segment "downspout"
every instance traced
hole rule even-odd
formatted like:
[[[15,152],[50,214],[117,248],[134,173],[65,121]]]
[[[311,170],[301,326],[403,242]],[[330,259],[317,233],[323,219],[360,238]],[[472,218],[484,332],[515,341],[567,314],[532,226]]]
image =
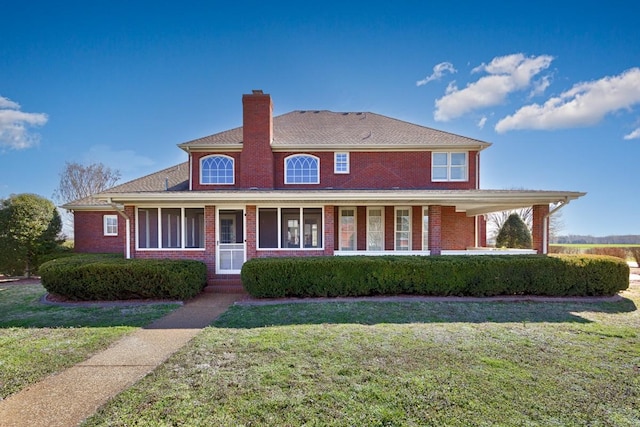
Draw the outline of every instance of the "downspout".
[[[547,255],[548,251],[549,229],[549,219],[551,216],[562,208],[570,203],[570,200],[567,198],[547,214],[543,217],[543,254]]]
[[[126,238],[125,253],[125,259],[131,259],[130,240],[131,231],[130,228],[130,219],[123,209],[120,208],[116,203],[112,202],[110,198],[107,201],[116,212],[125,219],[125,229],[126,227],[125,234]]]

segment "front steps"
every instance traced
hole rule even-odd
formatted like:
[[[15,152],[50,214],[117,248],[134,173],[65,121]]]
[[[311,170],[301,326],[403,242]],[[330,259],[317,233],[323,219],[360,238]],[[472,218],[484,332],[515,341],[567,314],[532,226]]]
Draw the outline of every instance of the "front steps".
[[[245,294],[247,293],[242,285],[240,275],[215,275],[212,279],[210,278],[207,285],[204,289],[205,292],[222,293],[228,294],[231,293],[241,293]]]

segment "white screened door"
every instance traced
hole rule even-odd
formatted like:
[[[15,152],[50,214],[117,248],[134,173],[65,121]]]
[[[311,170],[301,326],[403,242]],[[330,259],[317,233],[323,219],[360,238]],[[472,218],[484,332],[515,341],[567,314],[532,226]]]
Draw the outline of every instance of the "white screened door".
[[[219,274],[239,274],[245,261],[244,214],[244,210],[241,209],[237,210],[220,210],[218,214],[218,225],[216,271]]]

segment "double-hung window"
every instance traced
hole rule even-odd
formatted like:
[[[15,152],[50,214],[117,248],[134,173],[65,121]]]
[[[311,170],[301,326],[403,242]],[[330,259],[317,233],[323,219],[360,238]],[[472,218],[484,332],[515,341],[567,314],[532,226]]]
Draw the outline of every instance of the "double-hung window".
[[[411,250],[411,208],[397,207],[395,210],[395,251],[407,251]]]
[[[285,184],[319,184],[320,180],[319,171],[320,171],[319,158],[309,155],[293,155],[285,158]]]
[[[103,236],[118,236],[118,215],[104,215],[103,220]]]
[[[334,174],[349,174],[350,170],[349,163],[349,152],[335,152],[334,155]]]
[[[215,184],[230,185],[234,184],[234,160],[232,157],[220,155],[213,155],[202,158],[200,162],[200,184]]]
[[[434,152],[432,155],[432,182],[453,181],[468,181],[468,154],[465,152]]]

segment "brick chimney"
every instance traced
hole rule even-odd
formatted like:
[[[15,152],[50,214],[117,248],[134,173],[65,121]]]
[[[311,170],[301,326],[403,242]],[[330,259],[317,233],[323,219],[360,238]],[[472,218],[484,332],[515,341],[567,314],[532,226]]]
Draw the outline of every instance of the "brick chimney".
[[[253,90],[251,94],[243,94],[243,146],[241,154],[241,187],[248,188],[273,189],[275,180],[274,175],[274,159],[271,147],[273,136],[273,105],[269,94],[265,94],[260,90]]]

